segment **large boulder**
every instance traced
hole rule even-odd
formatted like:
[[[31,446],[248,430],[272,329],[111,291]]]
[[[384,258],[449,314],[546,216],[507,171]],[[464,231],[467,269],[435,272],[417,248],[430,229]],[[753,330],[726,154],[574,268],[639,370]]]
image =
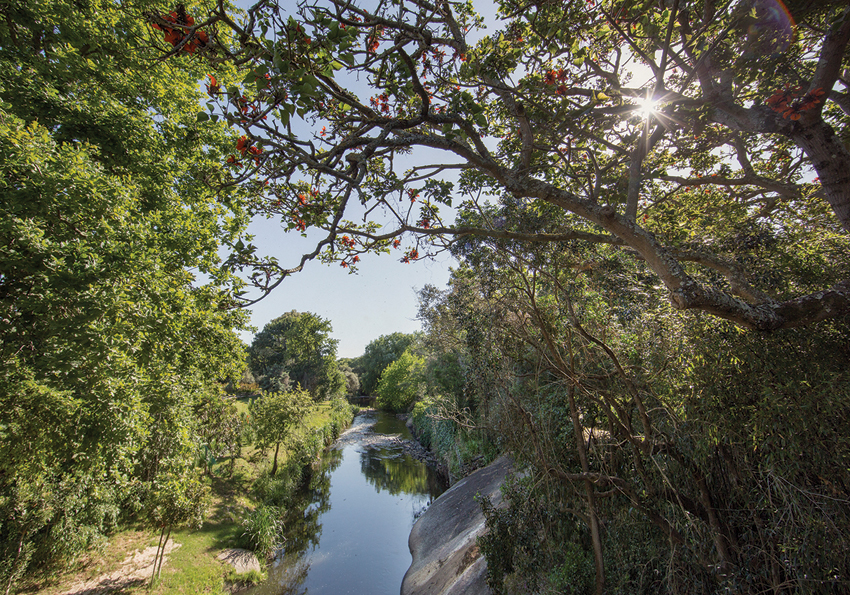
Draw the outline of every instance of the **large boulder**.
[[[502,501],[500,488],[506,476],[513,471],[512,461],[505,457],[501,457],[486,467],[478,470],[461,480],[440,496],[415,523],[409,537],[409,547],[414,559],[403,580],[401,595],[482,595],[492,593],[486,584],[486,561],[480,553],[476,539],[485,530],[485,520],[476,496],[488,496],[495,506]]]

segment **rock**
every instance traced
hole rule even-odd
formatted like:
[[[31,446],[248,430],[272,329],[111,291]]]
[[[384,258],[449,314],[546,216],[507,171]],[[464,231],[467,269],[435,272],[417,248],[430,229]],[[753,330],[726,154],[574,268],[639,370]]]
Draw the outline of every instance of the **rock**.
[[[440,496],[414,524],[409,539],[409,546],[413,557],[413,561],[404,578],[400,595],[483,595],[492,593],[486,583],[486,561],[480,553],[476,539],[485,530],[485,519],[475,495],[488,496],[495,506],[502,501],[500,488],[506,476],[513,471],[513,465],[509,458],[501,457],[495,461],[461,480]]]
[[[253,552],[244,549],[234,548],[230,548],[222,551],[216,558],[220,560],[229,563],[237,573],[245,573],[254,570],[260,573],[261,569],[259,561]]]

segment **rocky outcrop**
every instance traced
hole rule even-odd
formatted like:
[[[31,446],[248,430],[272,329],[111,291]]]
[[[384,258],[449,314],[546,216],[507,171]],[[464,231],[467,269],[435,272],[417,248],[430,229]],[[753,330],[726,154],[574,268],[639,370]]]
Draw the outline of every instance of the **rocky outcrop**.
[[[231,565],[236,573],[242,574],[252,571],[261,572],[261,567],[259,561],[253,552],[244,549],[234,548],[230,548],[222,551],[216,558]]]
[[[416,522],[409,537],[409,546],[413,557],[413,561],[404,578],[400,595],[482,595],[491,593],[486,584],[486,562],[478,549],[477,538],[485,529],[484,517],[476,496],[488,496],[495,506],[502,501],[500,488],[505,478],[513,469],[512,461],[504,456],[461,480],[440,496]]]

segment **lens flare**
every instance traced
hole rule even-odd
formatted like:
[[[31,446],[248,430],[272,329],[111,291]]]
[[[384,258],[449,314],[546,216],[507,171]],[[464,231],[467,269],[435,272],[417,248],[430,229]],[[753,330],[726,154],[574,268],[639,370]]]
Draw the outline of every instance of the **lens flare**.
[[[796,36],[796,23],[784,3],[780,0],[751,0],[749,13],[747,19],[749,23],[746,30],[747,34],[747,50],[744,54],[751,56],[776,54],[785,52],[793,42]]]

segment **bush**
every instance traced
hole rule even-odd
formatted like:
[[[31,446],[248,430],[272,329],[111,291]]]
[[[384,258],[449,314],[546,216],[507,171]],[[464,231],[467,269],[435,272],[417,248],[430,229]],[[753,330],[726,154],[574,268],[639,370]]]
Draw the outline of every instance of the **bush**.
[[[300,474],[296,475],[290,472],[290,465],[286,465],[281,472],[274,476],[267,473],[262,474],[255,482],[254,487],[255,493],[258,500],[268,505],[275,506],[283,506],[287,504],[295,491],[300,484]]]
[[[386,368],[381,375],[376,391],[377,395],[377,404],[379,408],[394,412],[403,412],[408,410],[416,400],[424,397],[425,387],[423,374],[425,362],[424,358],[412,355],[409,351],[405,351],[400,357]]]
[[[250,512],[243,522],[242,526],[244,530],[242,534],[243,544],[246,548],[255,552],[259,557],[268,559],[273,556],[280,542],[281,533],[283,529],[282,512],[278,507],[260,504],[257,508]]]

